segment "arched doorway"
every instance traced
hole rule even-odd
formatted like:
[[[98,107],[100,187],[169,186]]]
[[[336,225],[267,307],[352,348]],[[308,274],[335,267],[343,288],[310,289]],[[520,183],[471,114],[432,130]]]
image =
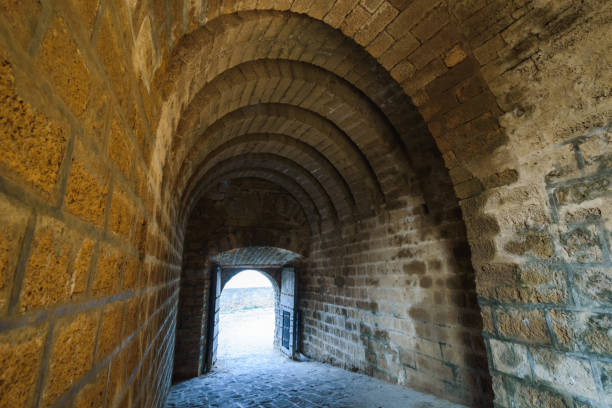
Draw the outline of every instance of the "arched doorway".
[[[254,270],[270,283],[273,293],[274,316],[273,325],[273,349],[282,353],[291,359],[297,355],[298,339],[297,284],[297,276],[295,268],[289,265],[287,261],[299,259],[299,254],[278,248],[250,247],[252,248],[242,248],[222,253],[213,258],[222,263],[213,267],[209,297],[209,311],[207,324],[207,332],[205,340],[205,353],[204,372],[208,371],[217,363],[220,340],[219,334],[221,327],[220,321],[221,315],[222,293],[228,282],[245,270]],[[274,256],[268,258],[268,262],[265,267],[246,266],[244,267],[231,264],[238,259],[244,258],[245,253],[257,253],[259,257],[262,252],[274,252]],[[239,347],[240,341],[228,340]],[[236,355],[250,353],[237,351]],[[255,264],[253,257],[249,265]],[[240,326],[240,332],[245,327]],[[233,260],[228,260],[228,256]]]
[[[275,330],[275,304],[277,304],[278,290],[272,278],[262,272],[252,269],[246,269],[233,276],[222,289],[220,299],[219,327],[218,364],[227,363],[227,361],[257,355],[267,355],[272,354],[273,350]]]

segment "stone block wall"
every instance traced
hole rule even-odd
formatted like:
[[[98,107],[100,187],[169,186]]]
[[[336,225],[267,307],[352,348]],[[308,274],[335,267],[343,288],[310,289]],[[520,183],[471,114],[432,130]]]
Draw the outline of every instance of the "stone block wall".
[[[189,0],[8,0],[0,3],[0,218],[0,365],[11,368],[0,373],[0,405],[99,406],[102,398],[112,406],[161,406],[170,382],[183,241],[188,233],[186,195],[232,172],[232,177],[258,176],[284,187],[303,206],[309,227],[296,234],[273,234],[271,229],[214,235],[224,250],[259,242],[313,256],[304,274],[304,348],[323,359],[431,390],[459,400],[488,382],[479,377],[483,358],[455,357],[433,347],[436,342],[474,351],[478,343],[469,280],[442,279],[460,262],[461,276],[470,277],[468,255],[473,266],[489,367],[497,407],[597,407],[610,405],[609,291],[610,263],[609,145],[612,5],[607,0],[328,0],[193,1]],[[326,162],[305,146],[279,136],[247,140],[243,134],[227,134],[228,148],[196,141],[222,113],[238,133],[242,122],[228,114],[261,101],[289,106],[240,112],[258,118],[280,117],[287,125],[264,120],[257,122],[258,133],[291,128],[297,123],[335,138],[333,145],[318,136],[306,140],[326,154]],[[396,311],[386,296],[398,296],[394,279],[405,279],[404,302],[432,300],[431,307]],[[457,313],[444,316],[435,296],[437,286],[464,294],[448,299]],[[452,332],[470,333],[447,342],[433,337],[433,328],[454,320]],[[224,163],[200,181],[199,166],[213,150]],[[413,333],[398,322],[410,322],[422,343],[403,343],[390,333]],[[428,219],[458,206],[462,213],[431,228]],[[455,195],[436,193],[439,172],[450,178]],[[240,164],[230,160],[252,148],[265,157],[243,155]],[[454,243],[464,227],[470,249]],[[317,95],[330,96],[326,107],[317,106]],[[399,344],[415,356],[400,360]],[[419,187],[423,198],[414,199],[408,192]],[[209,135],[224,136],[224,132],[211,126]],[[314,235],[311,241],[301,239],[305,230]],[[352,326],[363,321],[363,336]],[[396,236],[415,235],[406,243]],[[423,151],[435,158],[421,161]],[[284,159],[269,157],[282,150]],[[432,383],[422,384],[425,372]]]
[[[206,192],[189,216],[185,237],[176,342],[174,362],[174,380],[179,380],[198,376],[211,368],[205,354],[209,352],[211,337],[209,323],[214,303],[210,298],[212,277],[219,267],[220,289],[240,270],[235,268],[241,265],[259,265],[261,269],[275,285],[275,345],[278,341],[280,322],[278,310],[280,275],[278,268],[269,269],[265,266],[282,264],[291,260],[289,250],[270,251],[268,247],[285,247],[304,254],[308,247],[310,229],[305,214],[293,196],[286,191],[263,179],[249,177],[241,179],[230,179],[215,185]],[[249,211],[243,210],[248,203]],[[235,248],[245,249],[231,251]]]
[[[544,406],[605,406],[611,402],[609,355],[612,351],[610,332],[612,297],[612,266],[610,262],[610,209],[607,201],[611,195],[610,184],[610,154],[609,149],[610,129],[609,125],[561,142],[553,151],[554,163],[551,171],[544,176],[545,196],[550,206],[550,212],[545,214],[533,212],[517,231],[519,238],[505,242],[504,250],[526,260],[521,264],[489,264],[482,267],[478,282],[484,322],[484,335],[489,347],[497,401],[501,404],[515,402],[520,406],[532,406],[539,399]],[[511,206],[525,206],[528,197],[536,192],[521,188],[503,197],[509,215],[513,213]]]
[[[127,54],[133,46],[121,1],[2,1],[0,12],[0,407],[68,407],[163,406],[171,377],[180,258],[178,242],[150,182],[149,168],[152,134],[143,101],[143,84],[134,74]]]
[[[486,351],[481,333],[482,322],[477,301],[469,249],[458,211],[432,212],[417,198],[406,198],[401,208],[383,211],[376,217],[368,218],[323,237],[315,243],[304,273],[300,274],[300,309],[303,315],[303,334],[301,349],[307,356],[352,370],[357,370],[396,383],[401,384],[472,406],[489,406],[492,398],[491,381],[488,372]]]

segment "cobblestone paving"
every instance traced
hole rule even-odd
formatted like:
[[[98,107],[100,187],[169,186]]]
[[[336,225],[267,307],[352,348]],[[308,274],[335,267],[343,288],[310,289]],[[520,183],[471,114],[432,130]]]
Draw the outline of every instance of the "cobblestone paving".
[[[399,386],[389,384],[379,380],[316,362],[294,362],[276,354],[267,354],[221,360],[210,374],[177,384],[172,388],[167,404],[167,408],[189,408],[212,407],[229,408],[250,407],[283,408],[287,407],[322,408],[459,408],[463,406],[455,404]]]

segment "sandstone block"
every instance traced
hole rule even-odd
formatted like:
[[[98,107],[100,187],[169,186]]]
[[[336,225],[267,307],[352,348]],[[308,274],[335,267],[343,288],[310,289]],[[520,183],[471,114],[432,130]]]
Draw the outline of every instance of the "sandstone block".
[[[331,9],[326,15],[323,20],[328,24],[335,28],[339,28],[348,14],[351,10],[354,5],[354,0],[337,0]]]
[[[47,198],[50,196],[58,179],[58,174],[68,140],[68,133],[65,124],[59,123],[46,117],[39,113],[27,103],[16,93],[14,79],[10,62],[5,58],[4,53],[0,51],[0,96],[3,102],[0,107],[0,162],[28,183],[33,186]]]
[[[512,402],[513,407],[520,408],[542,407],[543,408],[570,408],[571,406],[561,394],[552,392],[544,387],[538,387],[506,377],[505,382],[510,386],[507,386],[508,400]]]
[[[115,302],[106,306],[102,316],[102,320],[99,338],[98,340],[96,361],[99,361],[106,357],[122,341],[121,333],[123,318],[123,313],[124,307],[123,303]]]
[[[366,24],[361,28],[359,30],[355,36],[355,40],[358,44],[365,46],[371,42],[397,15],[398,13],[397,9],[385,2],[375,11],[377,12],[370,11],[370,13],[374,13]]]
[[[28,46],[36,28],[38,18],[41,10],[41,6],[39,2],[35,0],[8,0],[0,3],[0,9],[1,13],[5,18],[11,30],[14,37],[23,50],[27,51]]]
[[[4,314],[8,306],[9,298],[14,278],[15,268],[17,264],[17,255],[19,253],[25,233],[28,217],[28,213],[25,209],[10,202],[4,196],[0,195],[0,223],[3,227],[0,230],[0,315]]]
[[[127,239],[131,237],[132,228],[134,221],[133,214],[133,210],[130,199],[126,193],[117,187],[113,192],[110,210],[109,221],[109,227],[114,233]]]
[[[357,6],[350,12],[342,24],[340,28],[345,35],[351,37],[367,22],[371,15],[362,6]]]
[[[19,302],[22,312],[51,306],[70,299],[75,295],[85,292],[89,273],[89,266],[93,251],[93,241],[83,238],[59,221],[48,217],[40,217],[35,228],[32,245],[26,267],[24,280]]]
[[[75,398],[75,406],[81,408],[98,408],[104,406],[108,372],[108,365],[104,366],[95,378],[91,383],[85,385],[77,394]]]
[[[107,244],[103,244],[100,248],[98,258],[97,270],[96,270],[92,285],[93,293],[99,296],[109,296],[117,293],[120,283],[121,275],[125,265],[125,258],[119,249],[112,247]]]
[[[82,218],[100,227],[104,220],[104,216],[108,191],[108,178],[103,169],[96,165],[96,159],[87,157],[82,148],[77,148],[75,155],[72,159],[72,163],[68,183],[66,188],[65,205],[69,212]]]
[[[35,383],[39,373],[45,336],[43,328],[29,327],[10,331],[0,334],[0,365],[2,369],[0,373],[0,406],[7,407],[21,407],[30,406],[34,401],[34,395]]]
[[[579,360],[548,349],[532,348],[532,352],[534,363],[534,375],[536,379],[550,383],[551,385],[561,391],[580,390],[579,394],[593,399],[597,399],[597,391],[591,367],[589,362],[585,360]]]
[[[569,258],[570,262],[587,263],[601,262],[603,259],[602,248],[600,247],[598,230],[596,226],[592,225],[581,226],[563,231],[560,236],[560,241],[565,253]]]
[[[546,343],[550,342],[550,338],[543,311],[536,310],[526,311],[514,309],[516,310],[500,311],[497,314],[497,319],[498,331],[503,336],[522,340],[531,343]]]
[[[111,124],[110,130],[108,154],[111,159],[120,170],[124,177],[128,180],[130,180],[132,176],[132,168],[134,153],[134,148],[130,139],[122,124],[116,115]]]
[[[603,307],[612,305],[612,274],[609,268],[589,268],[585,270],[576,271],[574,275],[574,286],[579,297],[580,304],[586,306],[599,306]]]
[[[531,376],[531,371],[528,360],[527,353],[527,349],[524,345],[500,341],[495,339],[490,339],[489,343],[494,366],[497,370],[523,378]]]
[[[550,313],[552,328],[559,343],[566,349],[573,351],[585,350],[591,353],[605,355],[612,353],[612,339],[607,332],[612,328],[612,316],[606,314],[583,312],[578,312],[559,310],[552,310]]]
[[[96,312],[87,314],[82,314],[70,319],[66,319],[61,323],[57,325],[54,331],[54,339],[50,357],[48,378],[44,387],[42,399],[42,405],[46,407],[50,406],[70,388],[81,377],[92,367],[98,320]]]
[[[43,39],[39,53],[37,65],[41,70],[46,71],[57,92],[71,109],[78,115],[83,113],[87,105],[90,86],[90,73],[76,44],[69,36],[69,29],[60,17],[53,21]]]
[[[424,17],[440,3],[440,0],[436,0],[432,1],[428,0],[416,0],[407,5],[407,6],[389,26],[387,30],[394,38],[399,39],[404,35],[414,26],[424,19]],[[402,9],[401,4],[399,9]]]
[[[561,205],[578,204],[604,196],[609,194],[612,176],[607,175],[598,175],[591,178],[581,179],[567,185],[555,189],[554,194],[557,202]]]

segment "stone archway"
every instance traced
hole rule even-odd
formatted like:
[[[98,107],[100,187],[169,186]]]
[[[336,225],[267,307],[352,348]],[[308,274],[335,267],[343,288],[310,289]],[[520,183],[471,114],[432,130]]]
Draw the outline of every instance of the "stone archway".
[[[242,246],[276,246],[305,255],[300,304],[308,330],[302,347],[318,359],[474,405],[489,405],[493,388],[496,406],[528,406],[539,400],[553,406],[609,406],[610,234],[610,23],[612,7],[606,0],[470,1],[424,0],[264,0],[34,1],[4,1],[0,6],[0,221],[0,358],[7,363],[0,384],[0,405],[163,406],[169,388],[174,350],[183,347],[174,329],[186,321],[180,294],[207,284],[208,255]],[[225,188],[253,192],[253,212],[222,211]],[[262,226],[252,222],[269,207],[284,215]],[[210,213],[236,221],[228,229],[211,221]],[[192,328],[202,331],[202,312]],[[193,307],[206,310],[202,299]]]

